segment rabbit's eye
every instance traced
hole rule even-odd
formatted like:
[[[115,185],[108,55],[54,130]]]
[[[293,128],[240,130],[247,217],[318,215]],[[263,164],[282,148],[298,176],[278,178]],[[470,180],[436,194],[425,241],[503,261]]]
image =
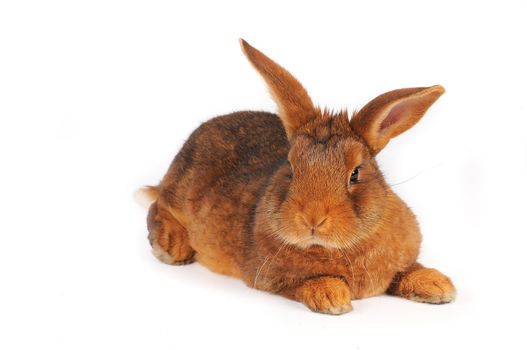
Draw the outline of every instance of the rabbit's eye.
[[[359,178],[360,166],[359,166],[355,168],[351,174],[349,181],[349,183],[350,185],[358,182]]]

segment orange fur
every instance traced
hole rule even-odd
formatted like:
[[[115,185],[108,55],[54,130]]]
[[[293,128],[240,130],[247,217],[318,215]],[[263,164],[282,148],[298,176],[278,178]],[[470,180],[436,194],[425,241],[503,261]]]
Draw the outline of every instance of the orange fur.
[[[373,100],[349,120],[346,111],[334,114],[316,108],[302,86],[291,74],[242,40],[242,49],[256,70],[264,77],[279,108],[279,115],[261,112],[240,112],[212,119],[195,130],[176,157],[157,189],[159,196],[151,206],[148,218],[151,244],[160,260],[174,264],[198,261],[213,271],[243,279],[247,285],[300,301],[314,311],[337,314],[351,310],[351,300],[389,292],[413,300],[440,303],[452,300],[455,290],[449,279],[436,270],[427,269],[416,263],[421,237],[417,222],[412,212],[385,182],[374,157],[391,139],[413,126],[444,91],[440,86],[396,90],[382,95]]]

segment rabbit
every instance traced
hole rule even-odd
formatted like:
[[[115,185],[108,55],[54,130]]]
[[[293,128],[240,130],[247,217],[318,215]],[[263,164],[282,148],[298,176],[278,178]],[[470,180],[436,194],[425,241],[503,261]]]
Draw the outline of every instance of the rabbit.
[[[436,304],[448,303],[455,299],[456,290],[450,279],[436,269],[424,267],[417,260],[421,239],[419,227],[412,210],[389,188],[374,158],[391,140],[416,124],[430,107],[445,91],[441,85],[394,90],[378,96],[349,118],[346,111],[334,112],[316,107],[301,83],[286,70],[241,38],[241,48],[248,60],[265,81],[278,108],[278,113],[243,111],[213,118],[194,131],[174,159],[159,185],[144,188],[143,193],[150,201],[147,223],[153,254],[165,264],[182,265],[197,261],[212,271],[241,279],[250,287],[276,294],[303,303],[312,311],[337,315],[353,310],[351,301],[385,293],[420,302]]]

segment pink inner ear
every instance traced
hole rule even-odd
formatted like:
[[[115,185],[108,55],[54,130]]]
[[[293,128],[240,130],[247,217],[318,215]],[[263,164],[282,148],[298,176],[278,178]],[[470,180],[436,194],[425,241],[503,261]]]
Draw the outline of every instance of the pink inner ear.
[[[408,103],[403,102],[398,104],[391,108],[390,112],[388,114],[381,123],[379,131],[381,131],[389,127],[394,124],[398,123],[401,119],[402,118],[409,113],[410,108],[409,103]]]

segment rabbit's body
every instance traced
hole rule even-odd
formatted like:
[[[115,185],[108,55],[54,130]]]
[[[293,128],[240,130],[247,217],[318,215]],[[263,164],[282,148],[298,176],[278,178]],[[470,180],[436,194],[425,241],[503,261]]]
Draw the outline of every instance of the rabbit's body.
[[[176,157],[158,187],[147,190],[156,199],[150,208],[148,219],[149,237],[155,255],[162,261],[173,264],[184,264],[196,260],[213,271],[242,279],[250,286],[301,301],[314,311],[337,314],[351,310],[350,300],[380,294],[386,292],[419,301],[441,303],[452,301],[456,292],[449,279],[437,270],[425,268],[416,262],[421,239],[417,222],[412,212],[385,182],[373,157],[394,137],[413,126],[444,90],[439,86],[396,90],[380,96],[368,104],[349,120],[346,112],[331,114],[314,107],[303,87],[286,71],[243,41],[242,46],[248,58],[269,84],[272,94],[279,106],[279,115],[262,112],[240,112],[215,118],[201,125],[190,137]]]

